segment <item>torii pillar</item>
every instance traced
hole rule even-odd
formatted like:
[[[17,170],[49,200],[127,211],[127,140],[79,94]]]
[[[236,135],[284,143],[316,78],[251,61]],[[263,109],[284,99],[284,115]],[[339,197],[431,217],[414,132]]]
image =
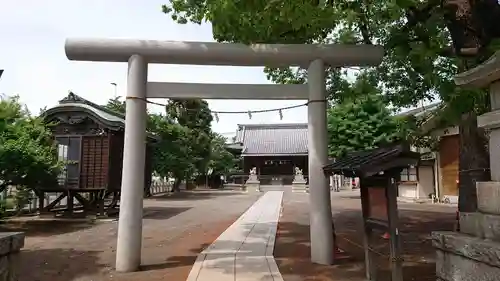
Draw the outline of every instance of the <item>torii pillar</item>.
[[[146,98],[174,98],[239,99],[291,99],[305,97],[309,99],[308,114],[310,221],[311,243],[311,262],[328,265],[333,263],[333,240],[332,219],[329,183],[322,170],[327,161],[326,93],[325,86],[325,67],[374,66],[380,64],[384,52],[382,47],[371,45],[323,45],[313,44],[303,45],[265,44],[251,45],[205,42],[186,42],[116,39],[67,39],[65,46],[66,54],[69,60],[117,62],[128,62],[128,75],[125,136],[121,196],[116,258],[116,271],[129,272],[138,270],[141,262],[143,182],[145,159],[146,121]],[[165,84],[147,81],[147,63],[241,66],[259,66],[280,67],[295,66],[308,68],[308,92],[297,92],[302,85],[239,85],[241,90],[221,93],[221,89],[234,89],[234,86],[215,84],[201,87],[191,84]],[[262,89],[259,93],[252,94],[252,89]],[[295,89],[291,95],[287,90],[291,88]],[[171,92],[173,87],[178,92]]]

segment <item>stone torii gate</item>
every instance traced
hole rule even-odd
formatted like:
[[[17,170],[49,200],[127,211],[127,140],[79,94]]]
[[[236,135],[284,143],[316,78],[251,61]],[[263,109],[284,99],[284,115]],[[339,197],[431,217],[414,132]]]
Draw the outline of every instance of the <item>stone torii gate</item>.
[[[128,62],[128,67],[125,133],[122,180],[116,259],[116,271],[129,272],[138,270],[141,262],[143,197],[146,127],[146,98],[188,98],[221,99],[308,99],[308,133],[311,253],[312,262],[322,264],[333,264],[333,243],[330,192],[328,181],[323,172],[322,167],[327,164],[327,137],[325,67],[374,66],[379,64],[383,56],[383,47],[370,45],[299,45],[267,44],[251,45],[205,42],[186,42],[118,39],[66,39],[65,48],[67,59],[81,61]],[[260,66],[279,67],[296,66],[308,68],[308,83],[304,85],[248,85],[175,83],[147,82],[148,63],[232,66]]]

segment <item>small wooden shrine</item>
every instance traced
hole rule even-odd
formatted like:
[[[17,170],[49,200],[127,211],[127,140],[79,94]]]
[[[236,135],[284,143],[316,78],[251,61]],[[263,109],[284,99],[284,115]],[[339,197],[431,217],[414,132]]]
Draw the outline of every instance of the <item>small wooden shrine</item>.
[[[58,158],[66,164],[59,178],[59,186],[42,187],[37,194],[39,198],[40,213],[53,212],[62,212],[72,215],[76,208],[82,209],[86,212],[96,212],[103,215],[106,209],[117,207],[121,185],[122,173],[125,116],[98,105],[70,92],[68,96],[61,100],[58,105],[45,111],[42,116],[47,123],[55,124],[51,127],[57,146]],[[150,186],[152,180],[151,165],[151,144],[154,138],[149,136],[146,148],[146,168],[144,181],[146,189]],[[55,200],[44,206],[45,193],[60,194]],[[65,197],[67,203],[64,208],[56,207]],[[74,206],[74,201],[78,202],[80,206]]]
[[[339,174],[351,177],[359,177],[364,231],[364,242],[366,273],[367,280],[376,280],[377,267],[374,263],[374,254],[371,250],[371,241],[375,238],[374,231],[388,232],[390,236],[390,257],[392,277],[392,281],[403,281],[402,266],[401,247],[398,227],[397,182],[402,169],[406,168],[411,165],[417,165],[421,154],[411,151],[408,145],[402,144],[395,144],[388,146],[366,151],[354,152],[325,166],[323,171],[328,175]]]

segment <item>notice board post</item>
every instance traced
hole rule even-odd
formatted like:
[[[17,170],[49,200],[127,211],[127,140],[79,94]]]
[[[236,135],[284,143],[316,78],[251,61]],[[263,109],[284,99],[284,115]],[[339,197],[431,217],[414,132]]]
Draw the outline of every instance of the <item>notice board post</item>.
[[[407,144],[393,144],[393,145],[371,150],[350,153],[344,157],[336,160],[323,168],[326,175],[338,174],[360,178],[360,192],[362,207],[362,211],[364,235],[363,239],[364,245],[366,276],[367,280],[373,281],[377,280],[377,268],[375,254],[372,248],[373,241],[377,232],[386,232],[390,234],[390,265],[392,281],[403,281],[403,264],[398,217],[397,194],[397,184],[401,170],[411,165],[417,165],[420,157],[420,153],[412,152]]]

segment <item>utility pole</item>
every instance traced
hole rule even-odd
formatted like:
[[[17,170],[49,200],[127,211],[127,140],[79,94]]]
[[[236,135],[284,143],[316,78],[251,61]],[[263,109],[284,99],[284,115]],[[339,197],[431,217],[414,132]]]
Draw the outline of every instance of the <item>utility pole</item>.
[[[111,86],[114,86],[114,97],[116,100],[117,96],[117,84],[113,82],[109,84],[113,85]]]

